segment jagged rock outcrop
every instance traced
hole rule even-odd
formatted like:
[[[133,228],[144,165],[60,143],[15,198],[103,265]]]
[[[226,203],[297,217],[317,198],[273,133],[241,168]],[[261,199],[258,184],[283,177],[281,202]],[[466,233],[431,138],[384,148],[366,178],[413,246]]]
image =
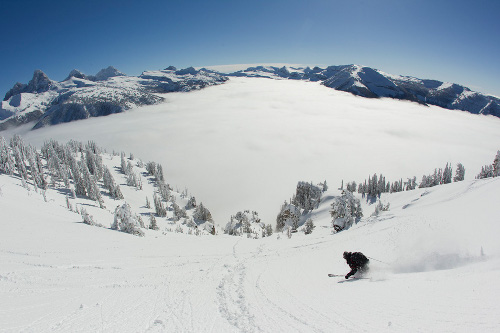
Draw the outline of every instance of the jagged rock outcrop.
[[[80,71],[76,69],[73,69],[69,74],[67,78],[63,81],[66,81],[72,78],[87,79],[87,76],[83,73]]]
[[[27,85],[18,82],[9,90],[5,96],[4,101],[6,101],[11,97],[18,94],[23,93],[40,93],[45,92],[51,89],[56,83],[50,80],[46,74],[40,70],[35,70],[32,78]]]
[[[108,79],[112,77],[123,76],[127,76],[112,66],[108,67],[100,70],[96,75],[92,77],[92,80],[97,81],[103,81]]]

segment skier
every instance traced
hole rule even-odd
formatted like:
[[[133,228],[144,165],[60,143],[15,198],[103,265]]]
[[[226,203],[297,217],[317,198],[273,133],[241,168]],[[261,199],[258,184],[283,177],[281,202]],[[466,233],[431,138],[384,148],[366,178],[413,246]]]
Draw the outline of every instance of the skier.
[[[343,257],[346,261],[349,266],[350,266],[351,270],[345,277],[345,279],[349,279],[348,278],[353,275],[359,270],[362,272],[368,271],[368,267],[369,259],[364,255],[360,252],[353,252],[355,253],[345,251],[343,254]]]

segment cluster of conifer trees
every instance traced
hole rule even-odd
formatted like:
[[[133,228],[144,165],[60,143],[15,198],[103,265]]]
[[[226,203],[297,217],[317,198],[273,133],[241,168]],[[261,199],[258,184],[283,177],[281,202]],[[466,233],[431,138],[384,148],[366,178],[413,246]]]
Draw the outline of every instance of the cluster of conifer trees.
[[[476,177],[476,179],[481,179],[500,176],[500,150],[498,150],[496,155],[494,159],[492,164],[487,165],[483,166],[480,172]]]
[[[95,201],[98,207],[105,209],[103,195],[107,195],[111,198],[117,200],[125,199],[122,192],[108,167],[103,164],[103,150],[91,141],[85,144],[72,140],[63,145],[53,140],[44,143],[39,152],[32,145],[26,145],[20,137],[16,135],[8,142],[0,135],[0,173],[19,176],[25,188],[30,189],[29,182],[34,187],[35,191],[41,190],[45,199],[45,192],[49,187],[56,188],[65,188],[70,195],[66,195],[66,204],[68,209],[81,214],[83,222],[90,225],[100,226],[84,207],[74,207],[71,203],[70,198],[85,197]],[[149,162],[145,165],[137,159],[137,167],[145,168],[150,176],[154,177],[155,191],[153,195],[156,217],[167,217],[167,210],[173,211],[173,221],[179,221],[182,217],[190,228],[196,228],[200,223],[211,222],[210,232],[215,234],[211,213],[201,202],[198,206],[194,197],[190,197],[186,206],[181,208],[176,202],[175,196],[171,194],[172,189],[165,181],[162,165],[154,162]],[[146,228],[140,215],[132,214],[130,205],[124,202],[115,209],[115,216],[111,228],[141,236],[145,234],[139,228]],[[140,172],[136,172],[133,163],[133,156],[126,158],[125,153],[120,153],[121,163],[119,169],[125,176],[126,184],[139,190],[143,189],[142,178]],[[159,229],[155,216],[150,213],[149,228],[155,230]],[[187,210],[193,209],[192,218],[188,217]],[[150,208],[149,200],[146,196],[146,205]],[[187,189],[181,196],[187,198]]]

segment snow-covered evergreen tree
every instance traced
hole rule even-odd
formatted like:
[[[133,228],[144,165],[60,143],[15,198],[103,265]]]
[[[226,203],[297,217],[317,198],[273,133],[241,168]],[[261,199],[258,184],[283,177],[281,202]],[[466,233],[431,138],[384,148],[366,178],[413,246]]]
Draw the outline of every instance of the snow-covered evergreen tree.
[[[194,196],[191,196],[186,205],[186,209],[188,210],[196,207],[197,206],[196,199]]]
[[[161,199],[155,192],[153,198],[156,214],[159,217],[164,217],[167,215],[167,211],[165,207],[161,201]]]
[[[120,156],[121,161],[120,166],[120,170],[121,170],[123,174],[127,174],[127,162],[125,157],[125,153],[121,151]]]
[[[91,175],[89,170],[85,161],[81,160],[79,163],[79,167],[81,171],[84,184],[86,192],[88,196],[91,200],[95,200],[101,208],[104,208],[103,201],[99,187],[95,178]]]
[[[278,232],[282,232],[287,225],[291,226],[296,225],[297,227],[300,219],[301,213],[300,208],[293,204],[289,204],[285,201],[281,208],[276,220],[277,221],[276,230]]]
[[[405,184],[405,189],[406,191],[413,190],[417,187],[416,177],[415,176],[412,178],[408,178],[406,183]]]
[[[377,216],[383,211],[388,211],[390,207],[390,203],[388,203],[385,205],[379,200],[376,205],[375,207],[375,211],[373,212],[371,216]]]
[[[177,221],[188,216],[185,209],[180,207],[176,202],[172,202],[172,208],[174,220]]]
[[[442,184],[447,184],[452,182],[453,174],[451,164],[447,163],[444,170],[443,169]]]
[[[153,214],[149,214],[149,229],[155,230],[159,230],[159,227],[158,227],[156,219]]]
[[[15,171],[15,162],[13,157],[11,153],[11,150],[5,139],[1,136],[0,137],[0,172],[7,173],[5,174],[13,175]]]
[[[273,233],[273,229],[271,224],[267,224],[265,228],[266,234],[267,237],[271,236]]]
[[[493,177],[497,177],[500,176],[500,150],[498,150],[496,155],[494,159],[492,167],[493,167]]]
[[[128,203],[124,203],[123,205],[119,206],[115,209],[114,220],[113,224],[111,225],[111,229],[118,230],[127,233],[139,236],[144,236],[144,232],[140,228],[140,223],[136,217],[132,214],[130,206]]]
[[[22,148],[21,148],[17,146],[12,146],[13,153],[15,162],[16,168],[20,176],[26,181],[28,180],[28,174],[25,163],[24,159],[24,155],[22,153]]]
[[[361,205],[359,199],[355,198],[351,192],[347,191],[342,191],[342,195],[340,197],[336,197],[332,205],[332,209],[330,212],[333,219],[332,221],[332,225],[336,231],[338,231],[350,228],[357,220],[363,216]]]
[[[347,183],[346,188],[346,190],[350,191],[351,192],[356,192],[357,188],[357,185],[355,181],[354,181]]]
[[[94,142],[89,142],[85,148],[85,160],[90,173],[94,176],[97,182],[103,177],[104,172],[104,168],[101,155],[99,150]]]
[[[314,228],[315,228],[313,221],[310,217],[306,222],[304,226],[304,233],[307,235],[312,233]]]
[[[457,166],[455,175],[453,179],[454,182],[463,181],[465,177],[465,167],[460,163],[458,163]]]
[[[67,163],[68,163],[73,181],[74,182],[75,192],[76,195],[84,196],[88,193],[86,193],[86,188],[84,180],[79,166],[78,163],[73,155],[69,152],[69,148],[70,146],[68,145]]]
[[[110,196],[114,199],[122,199],[124,198],[119,185],[115,183],[115,182],[114,178],[109,169],[106,165],[103,168],[103,182],[104,186],[108,191]]]
[[[93,226],[97,225],[96,224],[92,216],[89,214],[88,213],[85,208],[82,207],[80,211],[81,217],[82,215],[83,223]]]
[[[73,211],[73,208],[70,202],[70,200],[68,195],[66,195],[66,205],[68,209],[68,210]]]
[[[209,221],[207,222],[212,222],[212,216],[209,210],[201,203],[195,208],[195,209],[193,213],[193,218],[198,222],[204,222]]]
[[[317,186],[307,182],[299,181],[296,188],[296,193],[294,197],[293,204],[303,209],[308,210],[316,209],[319,204],[321,198],[322,190]]]
[[[170,201],[171,194],[170,193],[172,189],[171,190],[170,186],[162,181],[158,181],[157,184],[158,188],[158,192],[161,198],[165,201]]]
[[[482,179],[487,178],[494,177],[494,174],[493,165],[486,165],[482,167],[481,171],[476,177],[476,179]]]

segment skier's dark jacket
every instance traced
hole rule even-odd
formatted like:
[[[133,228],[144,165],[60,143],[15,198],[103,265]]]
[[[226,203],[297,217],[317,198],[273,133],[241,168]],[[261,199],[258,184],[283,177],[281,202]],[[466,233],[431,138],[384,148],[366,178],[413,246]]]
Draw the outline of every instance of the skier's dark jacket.
[[[358,270],[359,269],[364,270],[366,269],[369,262],[369,260],[365,255],[360,252],[344,252],[343,256],[349,266],[350,266],[351,270],[346,276],[346,279],[355,274]]]

